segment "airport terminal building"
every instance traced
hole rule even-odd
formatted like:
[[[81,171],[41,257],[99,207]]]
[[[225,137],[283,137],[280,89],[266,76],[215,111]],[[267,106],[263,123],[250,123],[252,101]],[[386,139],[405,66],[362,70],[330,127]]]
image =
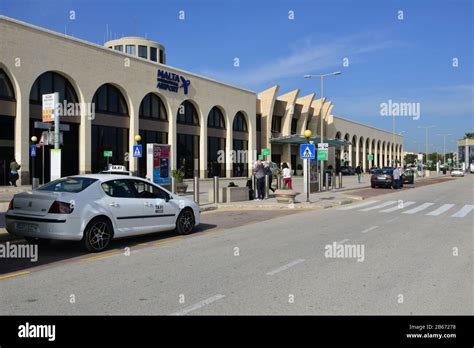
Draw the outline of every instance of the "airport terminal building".
[[[315,94],[300,96],[299,89],[279,96],[279,86],[274,86],[260,93],[237,87],[173,67],[168,65],[165,47],[157,42],[138,37],[127,37],[107,42],[102,46],[2,16],[0,16],[0,185],[7,184],[8,163],[14,158],[22,165],[21,184],[30,183],[33,162],[35,166],[35,177],[44,176],[45,181],[49,180],[49,156],[38,152],[34,162],[30,158],[30,138],[35,134],[39,139],[44,129],[35,128],[35,121],[42,121],[42,95],[55,92],[59,92],[59,102],[65,107],[59,121],[70,126],[63,134],[61,173],[65,175],[96,172],[105,169],[107,162],[124,165],[132,171],[139,169],[141,176],[146,174],[145,158],[138,161],[131,154],[136,135],[141,135],[141,144],[158,143],[171,145],[170,168],[182,168],[187,178],[195,176],[205,178],[217,175],[223,177],[246,176],[263,148],[269,148],[273,162],[289,162],[295,169],[301,162],[297,153],[304,129],[311,129],[315,135],[319,133],[320,116],[324,121],[325,141],[330,142],[329,163],[336,167],[343,163],[355,166],[360,162],[366,170],[372,166],[388,165],[394,161],[402,161],[403,138],[386,131],[354,122],[332,114],[333,106],[329,100],[317,99]],[[234,154],[239,151],[247,153],[245,162],[236,161]],[[104,158],[104,151],[110,151],[112,158]],[[373,154],[373,159],[369,160],[368,154]],[[218,158],[224,152],[224,160]]]

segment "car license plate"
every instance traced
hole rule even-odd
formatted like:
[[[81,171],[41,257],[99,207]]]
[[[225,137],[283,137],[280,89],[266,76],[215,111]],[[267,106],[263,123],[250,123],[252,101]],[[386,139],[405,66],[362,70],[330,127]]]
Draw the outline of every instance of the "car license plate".
[[[38,226],[34,224],[25,223],[19,222],[17,222],[16,225],[16,229],[20,231],[31,232],[37,232]]]
[[[383,176],[378,176],[377,179],[380,180],[385,180],[385,177]]]

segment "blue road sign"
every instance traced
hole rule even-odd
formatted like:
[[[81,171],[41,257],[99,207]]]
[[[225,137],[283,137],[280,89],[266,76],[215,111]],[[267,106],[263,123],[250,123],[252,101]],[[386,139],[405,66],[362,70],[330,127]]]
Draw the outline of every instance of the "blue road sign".
[[[36,145],[31,145],[30,148],[30,156],[32,157],[36,157],[36,149],[37,151]]]
[[[138,144],[133,146],[133,157],[137,158],[141,158],[142,156],[142,145],[140,144]]]
[[[316,157],[315,145],[313,144],[300,144],[300,158],[303,159],[313,159],[313,161]]]

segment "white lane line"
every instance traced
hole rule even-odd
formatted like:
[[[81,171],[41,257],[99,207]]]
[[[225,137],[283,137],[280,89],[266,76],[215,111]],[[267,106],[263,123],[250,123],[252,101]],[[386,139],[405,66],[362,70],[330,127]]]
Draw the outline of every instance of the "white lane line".
[[[403,204],[399,207],[398,205],[394,207],[387,209],[381,211],[381,212],[386,213],[387,213],[403,209],[416,203],[417,202],[411,201],[406,201],[408,202],[403,202]]]
[[[396,201],[387,201],[378,205],[363,209],[358,210],[360,211],[364,211],[364,212],[373,210],[383,208],[387,206],[392,205],[398,202]]]
[[[370,227],[362,231],[361,233],[366,233],[379,227],[377,226],[374,226]]]
[[[216,295],[211,297],[188,307],[187,307],[182,310],[172,314],[173,315],[186,315],[186,314],[210,304],[221,299],[225,297],[225,295],[219,294]]]
[[[305,261],[304,259],[299,259],[295,260],[274,270],[267,273],[265,274],[268,275],[273,275],[280,272],[285,270],[296,265]]]
[[[474,209],[474,205],[465,205],[463,208],[456,213],[451,216],[451,217],[455,217],[462,218],[466,216],[470,211]]]
[[[361,203],[353,205],[349,205],[345,207],[340,208],[337,210],[347,210],[359,208],[363,207],[379,202],[379,200],[370,200],[372,201],[368,201]]]
[[[401,212],[404,214],[414,214],[427,208],[435,204],[433,203],[425,203],[417,207],[407,211]]]
[[[350,240],[348,239],[344,239],[338,242],[335,243],[337,244],[342,244]]]
[[[396,221],[398,218],[399,217],[395,217],[395,218],[388,220],[387,221],[388,223]]]
[[[433,216],[438,216],[443,213],[452,208],[455,204],[445,204],[443,205],[437,209],[431,212],[426,214],[426,215]]]

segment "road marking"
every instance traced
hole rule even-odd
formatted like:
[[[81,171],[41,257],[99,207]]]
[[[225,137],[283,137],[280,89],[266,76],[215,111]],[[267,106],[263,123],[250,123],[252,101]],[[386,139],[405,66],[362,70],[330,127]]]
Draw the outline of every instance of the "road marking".
[[[6,275],[0,276],[0,280],[6,279],[18,276],[25,275],[30,273],[30,271],[24,271],[20,272],[12,273]]]
[[[438,216],[443,213],[452,208],[455,204],[445,204],[443,205],[437,209],[431,212],[426,214],[426,215],[433,216]]]
[[[379,200],[373,200],[369,201],[353,205],[349,205],[345,207],[340,208],[337,210],[347,210],[359,208],[367,206],[379,202]]]
[[[167,244],[175,242],[182,239],[183,238],[173,238],[175,239],[166,240],[161,242],[153,243],[153,245],[158,246]]]
[[[465,205],[463,208],[456,213],[451,216],[452,217],[456,217],[461,218],[466,216],[470,211],[474,209],[474,205]]]
[[[414,214],[427,208],[435,204],[433,203],[425,203],[417,207],[407,211],[401,212],[404,214]]]
[[[185,315],[188,313],[201,308],[225,297],[225,295],[219,294],[199,302],[173,314],[171,315]]]
[[[348,239],[344,239],[338,242],[335,243],[337,244],[342,244],[350,240]]]
[[[370,227],[362,231],[361,233],[366,233],[379,227],[377,226],[374,226]]]
[[[115,251],[115,252],[108,253],[95,256],[85,257],[86,258],[81,258],[80,261],[88,261],[101,259],[121,254],[121,252],[119,252]]]
[[[280,272],[285,270],[298,264],[305,261],[304,259],[298,259],[296,260],[291,262],[276,269],[265,274],[268,275],[273,275]]]
[[[400,208],[398,205],[394,207],[380,211],[386,213],[392,212],[394,211],[403,209],[407,207],[416,203],[417,202],[411,201],[406,201],[408,202],[403,202],[403,203]]]
[[[395,218],[388,220],[387,221],[388,223],[396,221],[398,218],[399,217],[395,217]]]
[[[364,211],[364,212],[373,210],[385,207],[389,205],[392,205],[398,202],[396,201],[387,201],[378,205],[363,209],[358,210],[360,211]]]

